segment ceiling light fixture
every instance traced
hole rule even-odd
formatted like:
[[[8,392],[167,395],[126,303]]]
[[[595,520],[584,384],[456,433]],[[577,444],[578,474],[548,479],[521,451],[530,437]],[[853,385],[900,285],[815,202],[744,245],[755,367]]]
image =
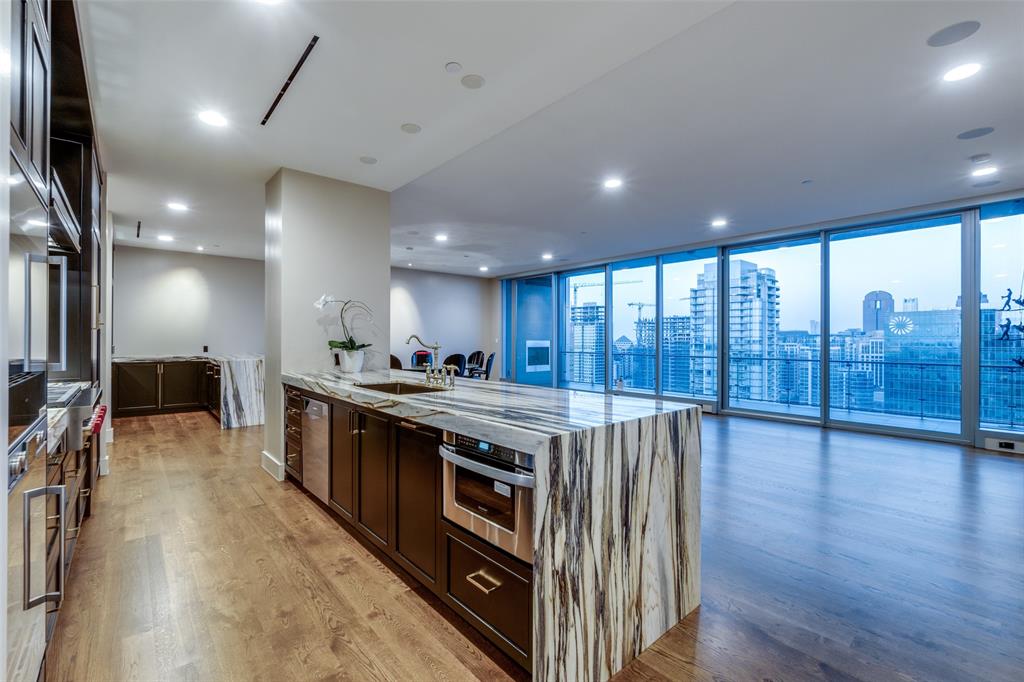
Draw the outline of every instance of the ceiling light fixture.
[[[968,63],[956,67],[946,72],[943,76],[943,80],[949,82],[954,82],[966,79],[978,73],[981,69],[981,65],[977,63]]]
[[[717,218],[711,221],[711,226],[716,228],[725,227],[729,222],[724,218]]]
[[[942,47],[950,45],[965,39],[977,32],[981,25],[978,21],[971,20],[957,23],[946,27],[931,35],[927,40],[927,44],[932,47]]]
[[[360,156],[359,159],[361,163],[368,165],[374,165],[378,162],[377,158],[370,156]]]
[[[173,201],[166,204],[167,208],[171,210],[180,212],[187,211],[189,207],[185,204],[180,202],[175,202]]]
[[[549,253],[546,253],[542,254],[542,259],[545,260],[552,260],[553,258],[553,254]]]
[[[998,167],[994,166],[990,166],[981,168],[974,171],[970,174],[974,177],[982,177],[992,175],[998,172]]]
[[[448,240],[448,236],[442,233],[440,234],[435,235],[435,241],[440,242],[445,242]]]
[[[606,189],[616,189],[620,188],[623,184],[622,179],[617,177],[608,177],[603,182],[603,187]]]
[[[479,271],[483,272],[487,272],[489,270],[488,266],[484,265],[483,265],[479,267]]]
[[[202,245],[198,245],[196,248],[196,250],[200,252],[204,251],[204,247]]]
[[[956,137],[961,140],[966,140],[975,139],[990,134],[995,131],[993,127],[979,127],[959,133]]]
[[[174,241],[174,237],[170,235],[162,234],[157,237],[159,241],[164,242],[172,242]]]
[[[413,267],[413,263],[409,262],[411,263],[407,263],[408,268],[409,267]]]
[[[459,73],[462,69],[462,65],[458,62],[454,61],[449,61],[451,62],[446,63],[444,67],[445,71],[450,74],[455,74]]]
[[[973,155],[969,158],[972,163],[979,164],[987,162],[991,159],[991,154],[987,153],[982,153]]]
[[[468,89],[475,90],[482,88],[485,84],[485,79],[481,76],[477,74],[467,74],[466,76],[462,77],[460,81],[463,86]]]
[[[415,134],[419,133],[423,129],[418,124],[412,123],[405,123],[400,126],[400,129],[407,134]]]
[[[198,113],[199,120],[208,125],[215,127],[224,127],[228,125],[228,120],[223,115],[216,111],[212,110],[203,110]]]

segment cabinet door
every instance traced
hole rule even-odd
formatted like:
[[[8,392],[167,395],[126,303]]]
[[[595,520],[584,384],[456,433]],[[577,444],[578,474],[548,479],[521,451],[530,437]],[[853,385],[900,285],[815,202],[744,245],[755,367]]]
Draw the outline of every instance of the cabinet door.
[[[389,530],[389,422],[385,419],[366,413],[359,413],[360,434],[358,440],[356,519],[357,525],[373,541],[386,549],[390,545]]]
[[[440,480],[439,433],[415,424],[400,422],[395,425],[394,441],[395,483],[395,551],[402,562],[408,564],[432,585],[436,581],[438,573],[438,531]]]
[[[113,367],[113,390],[114,416],[124,416],[136,413],[144,413],[156,411],[159,407],[159,380],[158,371],[159,363],[115,363]]]
[[[203,384],[202,377],[205,365],[201,362],[194,362],[189,361],[162,363],[161,392],[161,409],[178,409],[198,407],[203,407],[202,388]]]
[[[27,0],[14,0],[12,4],[11,77],[11,124],[12,130],[17,136],[14,141],[18,146],[27,149],[27,119],[25,111],[25,93],[28,83],[26,71],[24,67],[26,52],[27,23],[28,13]]]
[[[330,505],[351,521],[354,513],[354,476],[355,464],[354,449],[358,443],[357,434],[353,433],[358,422],[358,413],[348,405],[334,402],[331,407],[332,413],[331,463],[330,484]]]

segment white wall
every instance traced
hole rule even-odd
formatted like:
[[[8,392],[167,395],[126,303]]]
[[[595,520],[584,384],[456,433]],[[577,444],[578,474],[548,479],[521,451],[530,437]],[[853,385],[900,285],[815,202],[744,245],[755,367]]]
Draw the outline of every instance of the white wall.
[[[264,468],[276,475],[281,471],[283,441],[281,372],[325,369],[334,363],[326,342],[341,337],[336,304],[321,312],[312,305],[324,292],[343,299],[355,298],[366,303],[374,313],[373,320],[360,320],[352,331],[358,342],[373,344],[367,351],[366,369],[387,368],[390,343],[389,334],[390,237],[389,196],[387,192],[290,169],[282,169],[266,184],[266,371],[266,414]]]
[[[201,354],[206,344],[210,353],[264,353],[264,265],[262,261],[116,245],[113,251],[111,339],[116,356],[141,355]]]
[[[391,271],[391,351],[402,360],[404,366],[408,366],[412,352],[419,347],[414,341],[410,346],[405,343],[410,334],[417,334],[427,343],[440,342],[443,354],[462,353],[468,355],[478,349],[486,354],[499,351],[500,328],[494,327],[494,302],[492,294],[495,280],[393,267]],[[498,356],[491,379],[497,379]]]

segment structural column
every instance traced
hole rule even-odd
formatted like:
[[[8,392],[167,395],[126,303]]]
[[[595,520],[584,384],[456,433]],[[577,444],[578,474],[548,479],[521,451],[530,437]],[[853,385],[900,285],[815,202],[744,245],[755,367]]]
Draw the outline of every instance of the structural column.
[[[357,318],[351,330],[359,342],[373,344],[366,351],[365,369],[381,369],[389,367],[390,241],[389,196],[387,192],[282,167],[266,184],[265,246],[266,416],[263,468],[279,479],[283,478],[283,398],[280,378],[282,370],[305,371],[330,368],[334,362],[327,346],[328,340],[341,338],[337,304],[318,311],[313,304],[324,293],[343,299],[357,299],[367,304],[373,312],[372,319]]]

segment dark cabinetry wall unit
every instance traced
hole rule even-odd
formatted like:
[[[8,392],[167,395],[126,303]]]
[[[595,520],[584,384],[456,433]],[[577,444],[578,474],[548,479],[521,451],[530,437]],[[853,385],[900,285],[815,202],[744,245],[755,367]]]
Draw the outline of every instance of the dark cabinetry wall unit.
[[[49,22],[49,3],[41,3],[36,0],[12,0],[11,72],[12,76],[11,123],[11,150],[25,169],[30,183],[44,203],[48,202],[50,176],[49,143],[51,118],[50,101],[52,84],[51,63],[51,36]]]
[[[442,435],[438,430],[336,399],[308,393],[311,398],[329,401],[331,415],[329,507],[348,530],[361,538],[436,595],[521,666],[531,668],[532,567],[486,543],[442,519],[442,461],[438,453]],[[302,436],[300,429],[303,391],[285,385],[285,467],[288,475],[302,485]]]
[[[208,409],[208,378],[206,361],[177,361],[173,362],[122,362],[112,364],[112,395],[113,413],[115,417]]]

